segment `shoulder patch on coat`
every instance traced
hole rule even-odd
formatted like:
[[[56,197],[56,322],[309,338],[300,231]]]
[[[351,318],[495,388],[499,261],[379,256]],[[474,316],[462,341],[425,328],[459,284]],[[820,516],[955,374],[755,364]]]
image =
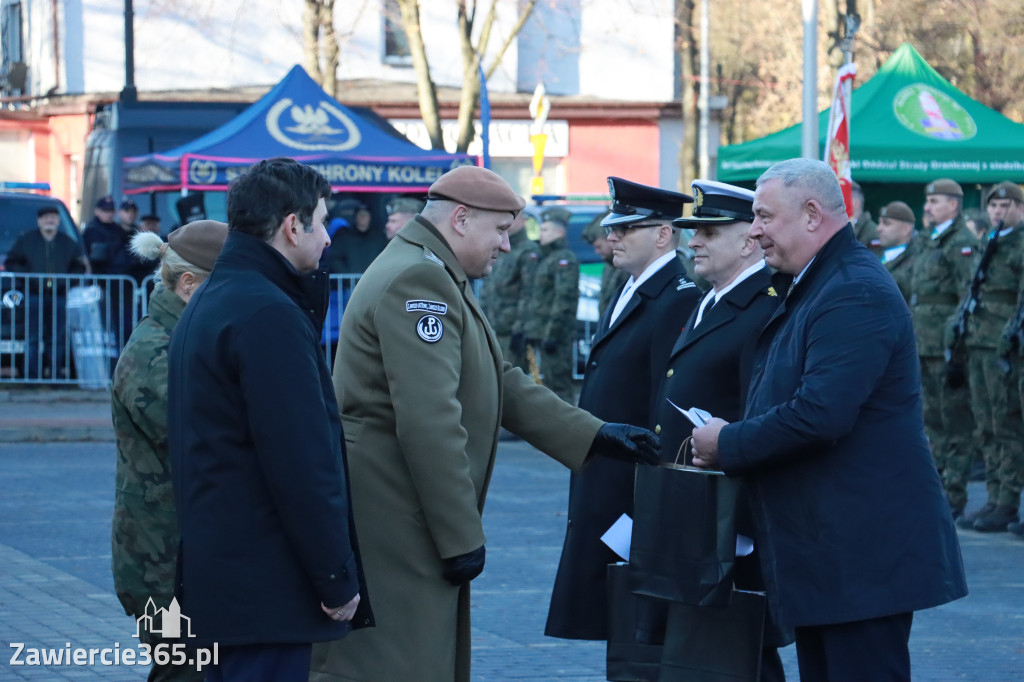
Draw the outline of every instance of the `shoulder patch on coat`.
[[[971,246],[963,246],[961,249],[961,255],[967,256],[971,256],[973,252],[973,250]]]
[[[416,326],[417,334],[425,341],[429,343],[435,343],[441,339],[443,335],[443,325],[440,319],[434,315],[425,315],[419,319]]]
[[[680,276],[677,285],[676,290],[679,291],[690,288],[696,288],[696,284],[688,279],[684,276]]]
[[[569,265],[569,260],[567,259],[561,259],[557,262],[559,266],[565,266]]]
[[[435,254],[430,250],[424,247],[424,258],[428,260],[432,261],[443,267],[444,267],[444,262]]]
[[[449,306],[445,303],[427,300],[408,300],[406,303],[406,312],[424,312],[435,313],[439,315],[445,315]]]

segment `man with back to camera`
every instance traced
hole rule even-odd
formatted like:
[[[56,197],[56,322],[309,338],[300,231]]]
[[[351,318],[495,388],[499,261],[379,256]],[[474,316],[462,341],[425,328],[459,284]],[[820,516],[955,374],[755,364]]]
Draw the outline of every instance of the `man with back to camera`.
[[[613,323],[611,309],[601,317],[591,346],[578,405],[601,419],[653,428],[654,402],[670,350],[684,321],[699,300],[699,290],[686,278],[684,266],[676,251],[681,234],[671,221],[682,214],[683,206],[693,200],[687,195],[611,177],[607,179],[612,200],[611,211],[602,220],[613,255],[615,266],[628,274],[629,279],[618,299],[623,302]],[[567,528],[544,634],[555,638],[607,640],[607,566],[619,558],[599,539],[622,514],[633,515],[633,464],[602,458],[570,477]]]
[[[328,273],[316,268],[329,241],[323,223],[331,186],[321,174],[288,158],[262,161],[230,184],[227,200],[229,235],[210,277],[197,290],[172,333],[169,354],[169,442],[181,540],[178,559],[179,584],[176,592],[183,613],[189,615],[196,646],[219,645],[219,664],[208,672],[207,680],[307,680],[312,642],[343,638],[350,629],[372,626],[351,510],[343,432],[320,339],[327,302]]]
[[[609,456],[649,462],[656,461],[657,438],[647,430],[622,424],[608,424],[563,401],[504,360],[495,337],[474,296],[469,279],[488,276],[500,254],[509,252],[508,230],[525,203],[499,175],[477,166],[463,166],[447,172],[430,187],[426,208],[402,229],[356,286],[344,317],[333,377],[347,437],[354,507],[378,627],[315,649],[311,680],[466,682],[470,679],[470,582],[484,569],[485,543],[481,517],[502,426],[574,470],[595,456]]]
[[[915,225],[916,219],[912,210],[908,205],[900,201],[892,201],[880,210],[877,231],[878,238],[882,249],[881,261],[892,276],[908,304],[912,295],[911,288],[912,260],[913,256],[912,243],[915,237]]]
[[[67,279],[31,278],[24,288],[26,296],[26,310],[25,327],[26,335],[25,371],[28,378],[54,377],[67,379],[66,336],[66,303]],[[82,247],[72,238],[60,230],[60,215],[56,205],[46,205],[37,210],[37,226],[21,234],[7,253],[4,268],[10,272],[50,274],[80,274],[86,272],[86,264]],[[40,358],[40,344],[43,354]]]
[[[876,257],[857,243],[834,171],[822,161],[793,158],[770,167],[757,181],[751,237],[758,239],[768,264],[791,280],[782,302],[758,337],[744,419],[730,424],[717,417],[693,432],[694,464],[742,477],[749,493],[769,603],[778,626],[794,627],[801,680],[911,680],[908,640],[914,611],[947,603],[967,594],[958,541],[948,505],[930,455],[921,417],[920,374],[913,324],[897,287]]]
[[[963,189],[954,180],[940,179],[927,184],[925,191],[924,220],[925,229],[916,245],[910,281],[911,298],[910,305],[919,350],[925,427],[936,465],[940,474],[955,519],[963,513],[967,500],[967,482],[977,449],[973,437],[974,428],[968,386],[968,371],[965,360],[957,358],[946,359],[945,335],[949,322],[956,312],[960,298],[966,290],[976,269],[980,254],[977,242],[966,226],[962,214]]]

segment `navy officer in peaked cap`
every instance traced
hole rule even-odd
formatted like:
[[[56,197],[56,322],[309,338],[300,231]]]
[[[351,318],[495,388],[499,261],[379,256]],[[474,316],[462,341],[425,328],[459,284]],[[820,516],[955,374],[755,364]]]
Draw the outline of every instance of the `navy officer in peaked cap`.
[[[692,215],[674,220],[675,226],[695,230],[688,246],[694,251],[696,272],[711,286],[687,321],[667,360],[666,376],[656,406],[656,430],[662,438],[662,460],[672,460],[693,429],[692,424],[675,409],[671,403],[687,409],[695,406],[730,422],[742,419],[755,341],[781,299],[772,286],[772,270],[766,265],[760,244],[748,234],[754,219],[752,190],[699,178],[692,183],[694,206]],[[792,642],[792,632],[773,627],[767,618],[760,678],[762,682],[786,679],[776,647]],[[759,543],[755,540],[755,554],[736,559],[735,585],[738,589],[764,591],[757,555]],[[754,534],[748,510],[742,505],[737,518],[738,531],[748,537]],[[671,627],[665,633],[667,641],[676,636]]]
[[[601,419],[653,429],[654,402],[670,350],[701,295],[687,276],[677,251],[681,231],[671,223],[693,199],[687,195],[611,177],[607,180],[612,198],[611,211],[602,221],[613,256],[613,264],[630,275],[601,317],[587,363],[578,405]],[[632,515],[634,467],[631,463],[602,459],[571,475],[567,530],[545,631],[548,636],[573,639],[602,640],[607,639],[607,565],[620,560],[599,539],[622,514]]]

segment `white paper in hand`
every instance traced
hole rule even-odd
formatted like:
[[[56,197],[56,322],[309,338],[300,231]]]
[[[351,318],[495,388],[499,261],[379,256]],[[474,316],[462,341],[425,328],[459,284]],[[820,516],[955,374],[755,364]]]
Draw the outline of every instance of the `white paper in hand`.
[[[626,514],[622,514],[619,518],[600,538],[612,551],[625,560],[629,560],[631,537],[633,522],[631,518]]]
[[[670,400],[667,399],[670,404],[681,413],[697,428],[704,426],[709,421],[713,418],[711,414],[705,410],[699,408],[693,407],[687,410],[680,407]]]

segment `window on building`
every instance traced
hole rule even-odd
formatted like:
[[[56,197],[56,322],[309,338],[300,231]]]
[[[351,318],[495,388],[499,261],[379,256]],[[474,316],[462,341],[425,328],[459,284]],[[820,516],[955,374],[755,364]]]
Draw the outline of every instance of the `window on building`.
[[[383,0],[384,8],[382,14],[383,22],[384,48],[383,61],[388,64],[397,65],[411,65],[411,54],[409,48],[408,39],[402,21],[398,0]]]
[[[0,91],[7,93],[16,90],[20,92],[24,89],[25,71],[22,48],[22,9],[20,1],[4,4],[0,10]]]

